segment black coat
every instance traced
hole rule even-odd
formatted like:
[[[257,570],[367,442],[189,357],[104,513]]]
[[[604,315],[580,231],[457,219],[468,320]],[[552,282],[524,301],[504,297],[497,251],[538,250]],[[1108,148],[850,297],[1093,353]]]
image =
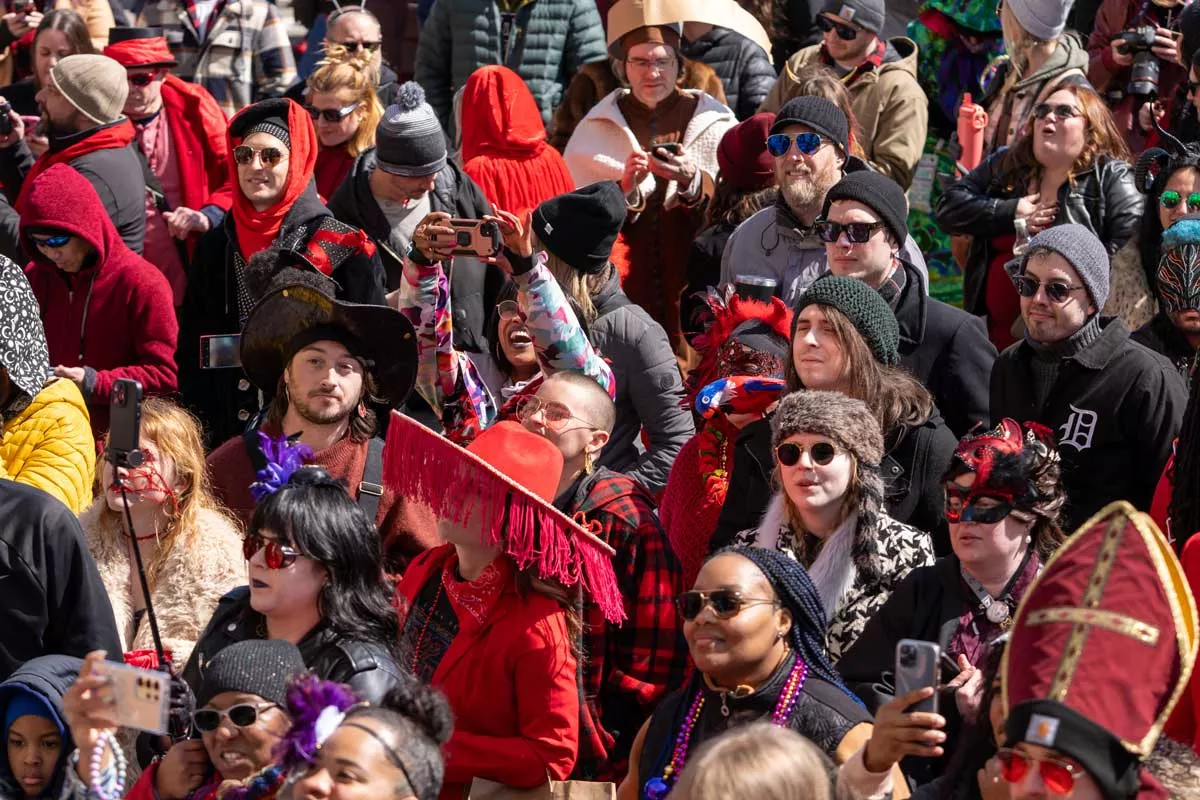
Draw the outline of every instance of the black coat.
[[[329,210],[342,222],[362,229],[377,243],[386,275],[387,288],[389,292],[401,287],[403,260],[407,255],[392,238],[391,226],[370,191],[369,176],[376,164],[375,151],[371,150],[361,155],[329,202]],[[505,282],[503,272],[473,258],[455,256],[451,273],[451,306],[453,310],[454,342],[456,349],[476,353],[489,353],[485,332],[487,322]],[[453,218],[479,219],[493,211],[478,185],[450,161],[437,176],[430,200],[431,211],[449,213]]]
[[[1171,321],[1165,312],[1160,311],[1152,320],[1131,334],[1131,338],[1136,342],[1166,357],[1177,369],[1186,384],[1190,383],[1191,368],[1196,359],[1196,351],[1187,339]]]
[[[992,366],[997,356],[996,349],[989,339],[982,319],[929,296],[923,291],[919,272],[910,264],[902,263],[906,278],[904,286],[892,305],[899,326],[901,365],[908,370],[932,393],[950,431],[957,437],[963,437],[977,422],[988,423],[988,389]]]
[[[6,680],[24,662],[44,654],[61,654],[82,657],[92,650],[105,649],[110,659],[120,662],[123,652],[110,602],[76,517],[67,507],[41,490],[7,480],[0,480],[0,579],[0,680]]]
[[[931,534],[935,551],[939,556],[949,551],[948,530],[944,515],[944,493],[942,481],[958,442],[936,411],[924,425],[914,428],[898,428],[885,437],[885,455],[881,465],[887,513],[894,519]],[[729,544],[736,532],[757,526],[771,499],[774,458],[771,445],[772,436],[770,419],[763,419],[743,427],[735,443],[732,474],[727,494],[710,547],[714,551]]]
[[[994,422],[1006,416],[1021,421],[1036,421],[1055,432],[1062,461],[1062,481],[1067,497],[1063,527],[1069,533],[1108,503],[1122,498],[1146,512],[1179,430],[1187,401],[1187,389],[1173,365],[1164,357],[1131,340],[1129,332],[1118,318],[1103,318],[1101,335],[1080,353],[1062,362],[1043,408],[1036,407],[1031,361],[1035,353],[1025,340],[1008,347],[998,358],[992,371],[990,407]]]
[[[973,236],[964,275],[964,309],[975,314],[984,314],[987,271],[995,255],[991,243],[991,238],[1014,234],[1014,218],[1019,199],[1028,193],[1025,176],[1015,180],[1009,174],[1001,174],[999,165],[1007,150],[1001,149],[989,156],[974,170],[949,187],[938,200],[936,211],[937,222],[949,234]],[[1073,176],[1074,184],[1066,183],[1059,190],[1057,223],[1077,223],[1089,228],[1100,238],[1111,256],[1139,231],[1144,199],[1135,186],[1132,166],[1123,161],[1102,156],[1089,170]]]
[[[715,27],[696,40],[683,43],[683,53],[687,58],[705,63],[714,70],[723,83],[727,104],[740,121],[755,114],[775,83],[777,75],[769,55],[753,41],[730,29]]]
[[[703,325],[696,324],[701,320],[697,314],[707,308],[703,297],[709,287],[715,287],[721,284],[721,262],[723,253],[729,238],[737,226],[726,222],[718,222],[700,231],[693,240],[686,268],[687,285],[681,298],[680,313],[681,328],[689,338],[703,332]]]
[[[96,190],[104,207],[125,244],[138,254],[143,253],[146,218],[146,187],[141,159],[133,142],[125,147],[97,150],[80,156],[70,161],[69,165],[83,175]],[[27,175],[36,160],[22,139],[0,153],[0,180],[14,203]],[[52,138],[48,152],[58,152],[104,129],[123,123],[124,117],[117,122],[102,126],[69,136]]]
[[[200,336],[239,334],[243,325],[239,309],[235,270],[240,269],[241,256],[237,249],[235,215],[228,213],[222,224],[200,237],[189,271],[187,289],[179,313],[180,329],[176,359],[179,370],[179,389],[182,399],[203,423],[209,448],[243,433],[249,420],[260,410],[259,393],[239,368],[200,369]],[[383,271],[377,255],[369,255],[361,249],[342,248],[331,277],[339,285],[338,299],[356,303],[382,305],[386,302],[383,284]],[[285,217],[274,246],[302,252],[319,228],[345,233],[348,228],[334,218],[318,198],[312,182]]]
[[[318,677],[348,685],[360,699],[377,705],[387,693],[407,677],[387,647],[378,643],[349,638],[335,631],[322,621],[296,644],[306,665]],[[263,617],[250,608],[249,587],[239,587],[222,597],[183,671],[183,677],[194,692],[199,693],[206,668],[214,656],[226,647],[244,640],[262,638],[265,625]]]

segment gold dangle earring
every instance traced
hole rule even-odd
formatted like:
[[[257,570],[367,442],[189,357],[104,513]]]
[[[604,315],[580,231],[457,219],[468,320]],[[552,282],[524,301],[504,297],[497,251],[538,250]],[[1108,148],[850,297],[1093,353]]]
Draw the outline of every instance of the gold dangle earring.
[[[583,473],[589,475],[593,472],[594,467],[592,453],[589,451],[585,451],[585,456],[583,466]]]

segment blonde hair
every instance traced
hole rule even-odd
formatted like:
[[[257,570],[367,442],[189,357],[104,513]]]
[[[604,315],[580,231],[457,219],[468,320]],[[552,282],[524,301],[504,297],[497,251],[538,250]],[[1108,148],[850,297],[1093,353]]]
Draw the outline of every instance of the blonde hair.
[[[765,722],[758,722],[735,728],[707,742],[687,764],[672,792],[672,800],[728,800],[732,798],[753,798],[757,800],[832,800],[833,794],[830,776],[831,763],[814,744],[795,731]]]
[[[151,588],[155,585],[160,567],[176,547],[194,551],[205,546],[205,531],[201,523],[201,514],[216,513],[224,516],[232,528],[239,531],[241,526],[223,507],[213,495],[206,463],[200,423],[193,415],[171,401],[156,396],[143,400],[140,433],[141,437],[154,443],[161,458],[170,458],[174,465],[176,481],[184,483],[184,488],[175,494],[176,503],[168,511],[170,521],[156,554],[147,565],[147,578]],[[126,537],[123,512],[114,511],[105,504],[101,508],[98,520],[98,528],[103,538],[111,542],[119,542]],[[97,482],[97,496],[101,496],[106,487],[101,486],[103,461],[102,455],[96,470]],[[107,447],[107,434],[103,441]]]
[[[590,326],[599,315],[591,296],[604,287],[611,278],[613,267],[611,263],[597,274],[588,275],[576,269],[557,256],[542,244],[534,233],[533,246],[535,252],[540,250],[546,253],[547,259],[546,265],[565,293],[576,301],[582,314],[584,324]]]
[[[352,102],[358,102],[364,113],[357,130],[345,145],[350,155],[356,157],[375,146],[376,128],[384,112],[377,95],[378,76],[371,62],[373,54],[361,49],[351,57],[344,46],[330,43],[326,48],[326,56],[307,80],[308,96],[315,92],[332,93],[347,90],[352,94]]]

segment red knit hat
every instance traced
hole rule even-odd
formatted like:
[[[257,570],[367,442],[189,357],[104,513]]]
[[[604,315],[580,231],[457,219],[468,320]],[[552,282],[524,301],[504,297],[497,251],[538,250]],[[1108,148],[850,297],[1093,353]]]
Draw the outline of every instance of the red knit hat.
[[[616,551],[553,505],[563,467],[563,456],[553,443],[512,421],[499,421],[484,431],[465,449],[399,412],[392,411],[385,450],[384,484],[400,495],[430,507],[435,516],[463,524],[478,510],[486,545],[498,545],[523,569],[534,567],[539,578],[554,580],[565,586],[582,585],[610,622],[622,622],[626,615],[611,560]]]
[[[718,146],[717,157],[721,179],[732,184],[736,188],[743,191],[756,191],[775,185],[774,160],[766,148],[766,139],[775,120],[775,113],[763,112],[754,115],[726,131]]]
[[[1181,567],[1173,551],[1148,515],[1139,512],[1127,503],[1118,500],[1091,518],[1061,547],[1023,598],[1002,663],[1002,699],[1007,715],[1008,746],[1024,742],[1051,748],[1081,763],[1108,797],[1153,797],[1166,796],[1140,769],[1140,760],[1151,752],[1191,673],[1197,650],[1197,611]]]

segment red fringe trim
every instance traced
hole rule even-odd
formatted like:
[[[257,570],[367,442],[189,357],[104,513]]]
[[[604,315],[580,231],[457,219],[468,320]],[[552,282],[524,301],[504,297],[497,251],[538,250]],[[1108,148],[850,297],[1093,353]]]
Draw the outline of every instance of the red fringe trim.
[[[480,514],[481,530],[488,532],[484,544],[499,547],[523,570],[531,568],[540,579],[553,580],[565,586],[581,585],[611,623],[620,623],[627,617],[609,553],[602,546],[579,533],[554,510],[535,498],[515,490],[506,479],[483,468],[456,451],[453,444],[437,437],[443,448],[434,443],[438,434],[416,429],[417,423],[394,420],[389,429],[385,457],[384,479],[387,486],[400,495],[430,507],[436,517],[464,526],[474,513]]]

